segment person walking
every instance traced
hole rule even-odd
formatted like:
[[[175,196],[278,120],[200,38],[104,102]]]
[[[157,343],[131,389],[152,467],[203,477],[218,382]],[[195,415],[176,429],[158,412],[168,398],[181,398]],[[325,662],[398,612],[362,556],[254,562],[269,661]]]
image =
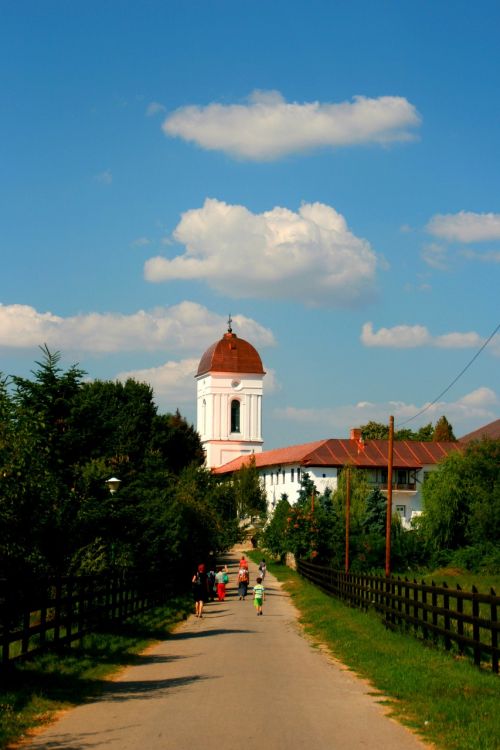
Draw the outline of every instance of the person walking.
[[[211,603],[214,599],[216,594],[216,582],[215,578],[216,574],[214,565],[210,565],[210,568],[207,574],[208,599]]]
[[[266,562],[263,558],[259,564],[259,574],[262,580],[264,580],[266,575],[267,569]]]
[[[217,588],[217,595],[218,601],[224,601],[226,592],[226,585],[229,581],[227,565],[223,567],[218,565],[217,572],[215,577]]]
[[[204,604],[207,598],[208,591],[207,582],[207,577],[205,569],[205,565],[202,563],[198,565],[197,569],[192,578],[192,589],[193,599],[195,603],[195,616],[201,618],[202,616]]]
[[[241,566],[240,562],[240,567],[238,573],[238,592],[240,600],[245,600],[247,594],[249,582],[249,572],[247,566]]]
[[[265,589],[262,583],[262,577],[257,577],[256,581],[256,585],[253,587],[254,605],[257,611],[258,616],[263,614],[262,608],[265,597]]]

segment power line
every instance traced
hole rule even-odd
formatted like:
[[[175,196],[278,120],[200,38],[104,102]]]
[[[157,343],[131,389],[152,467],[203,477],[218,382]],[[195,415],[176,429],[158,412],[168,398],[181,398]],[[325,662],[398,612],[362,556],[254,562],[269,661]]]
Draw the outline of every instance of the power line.
[[[441,397],[447,393],[472,364],[493,338],[500,328],[500,324],[498,324],[492,333],[468,363],[449,385],[431,402],[425,407],[408,419],[398,425],[399,428],[405,425],[425,412],[435,404]]]

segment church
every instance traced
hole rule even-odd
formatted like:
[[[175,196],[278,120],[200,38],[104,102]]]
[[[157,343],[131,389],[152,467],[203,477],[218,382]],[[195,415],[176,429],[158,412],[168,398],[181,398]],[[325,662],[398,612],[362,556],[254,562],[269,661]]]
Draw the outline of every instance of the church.
[[[205,453],[207,466],[217,475],[228,476],[237,471],[253,458],[267,497],[270,512],[285,493],[290,503],[296,502],[303,474],[307,472],[321,494],[328,488],[335,491],[340,473],[347,464],[365,472],[369,486],[387,490],[388,480],[388,440],[375,440],[363,441],[359,428],[352,428],[348,438],[332,438],[263,452],[262,421],[263,393],[265,373],[260,356],[252,344],[240,338],[233,332],[229,318],[228,329],[221,338],[210,346],[201,357],[196,375],[197,385],[197,427]],[[461,442],[436,442],[394,441],[393,448],[392,498],[393,512],[400,515],[403,526],[410,527],[412,520],[422,512],[421,487],[429,472],[435,470],[438,462],[454,451],[464,449]]]

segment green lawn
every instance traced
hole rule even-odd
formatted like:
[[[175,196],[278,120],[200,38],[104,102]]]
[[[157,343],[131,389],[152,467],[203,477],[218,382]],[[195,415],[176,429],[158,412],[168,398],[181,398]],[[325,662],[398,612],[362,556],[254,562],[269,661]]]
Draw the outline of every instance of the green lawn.
[[[500,678],[486,670],[477,669],[468,660],[456,657],[411,636],[387,630],[374,613],[367,614],[351,608],[328,596],[286,567],[272,563],[267,567],[285,585],[299,611],[301,623],[307,635],[316,643],[327,647],[331,654],[358,674],[371,681],[375,693],[383,694],[392,715],[417,732],[425,740],[444,750],[500,750]],[[248,553],[256,561],[261,558],[260,553]]]

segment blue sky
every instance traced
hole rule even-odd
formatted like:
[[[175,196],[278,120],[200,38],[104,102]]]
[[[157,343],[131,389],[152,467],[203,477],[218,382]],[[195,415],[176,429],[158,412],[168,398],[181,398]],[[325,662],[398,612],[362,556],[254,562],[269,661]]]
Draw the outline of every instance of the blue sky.
[[[195,369],[202,352],[223,334],[231,312],[234,332],[256,345],[266,369],[263,429],[266,448],[347,435],[350,427],[374,420],[418,427],[445,414],[459,436],[500,416],[500,337],[498,333],[445,396],[413,420],[459,374],[499,324],[500,249],[500,60],[498,3],[381,1],[165,2],[0,2],[0,72],[2,88],[0,197],[2,272],[0,276],[0,370],[6,374],[28,375],[43,343],[62,354],[63,366],[78,362],[91,378],[113,379],[133,376],[152,383],[160,412],[178,409],[195,422]]]

